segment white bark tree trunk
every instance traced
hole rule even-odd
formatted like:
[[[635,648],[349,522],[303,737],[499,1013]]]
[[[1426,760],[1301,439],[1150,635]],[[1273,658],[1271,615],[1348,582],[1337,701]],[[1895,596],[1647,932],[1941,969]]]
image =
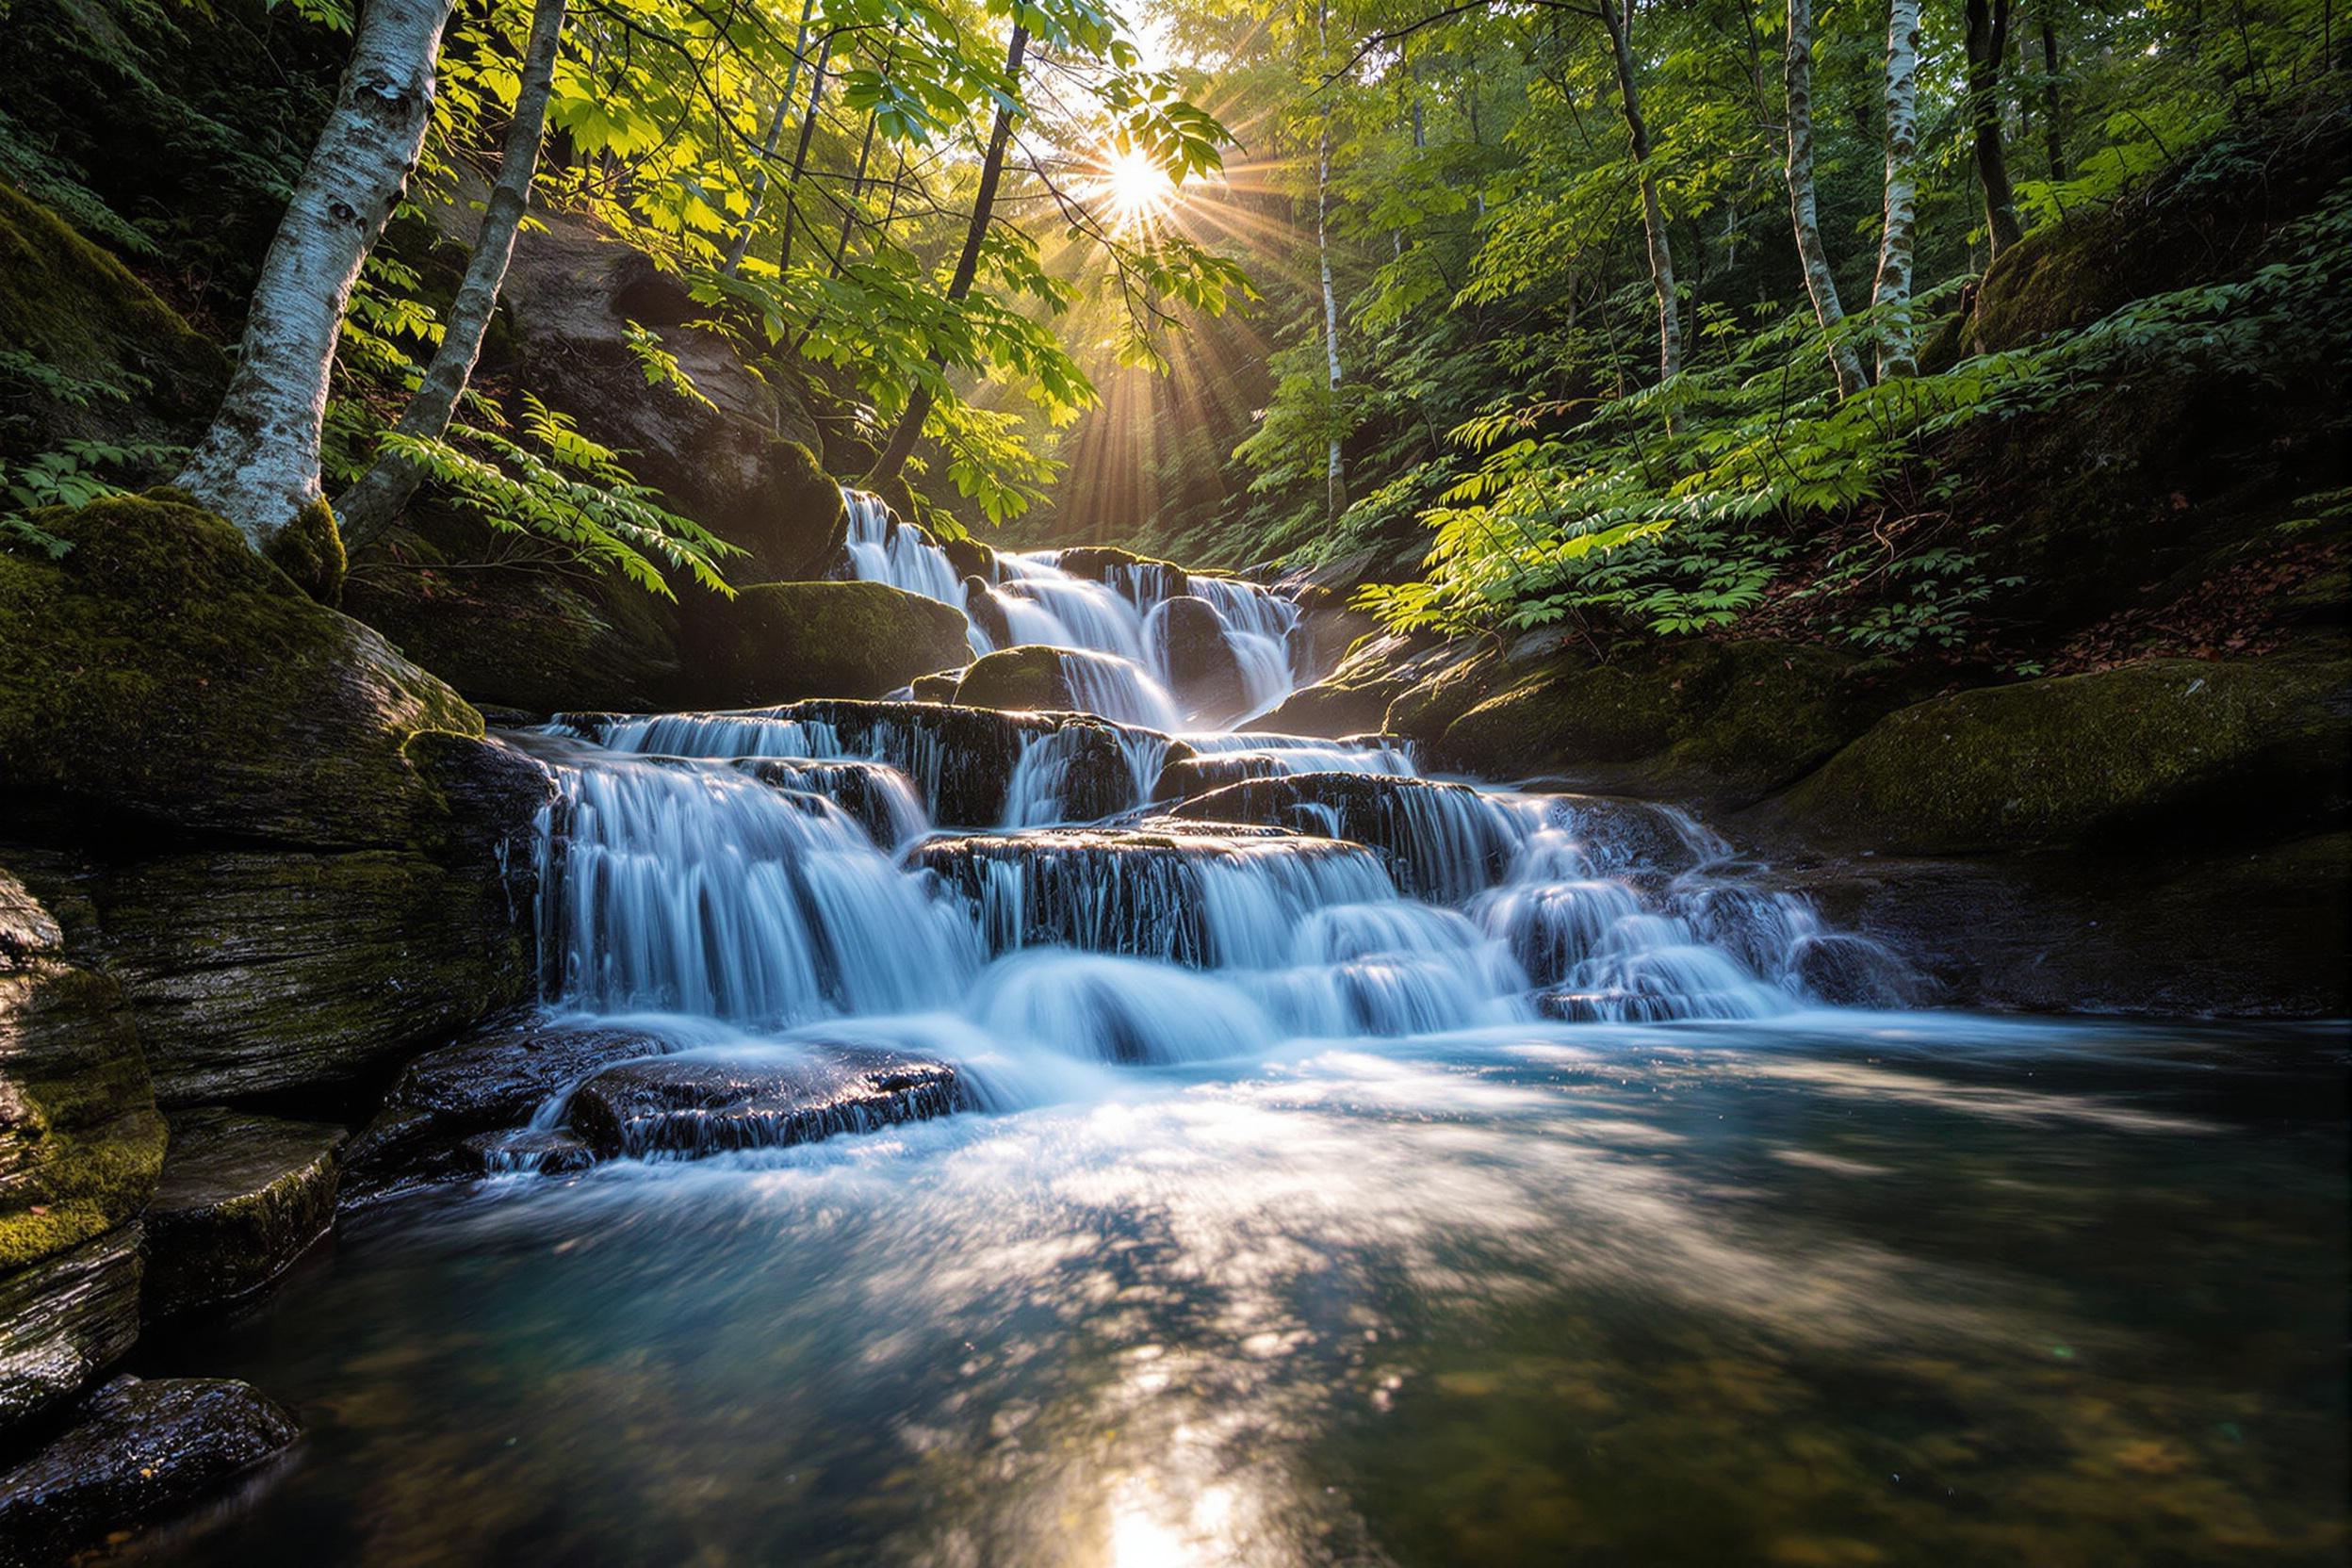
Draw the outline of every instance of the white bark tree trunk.
[[[1879,319],[1878,379],[1914,376],[1917,369],[1915,336],[1910,317],[1918,172],[1916,106],[1920,0],[1892,0],[1888,31],[1885,115],[1886,153],[1884,217],[1881,251],[1872,303]]]
[[[1784,71],[1787,101],[1788,133],[1787,174],[1790,196],[1795,240],[1817,318],[1830,341],[1830,355],[1840,397],[1851,397],[1868,385],[1858,352],[1838,332],[1845,318],[1820,229],[1815,188],[1811,78],[1813,26],[1810,0],[1788,0],[1788,40]]]
[[[1331,146],[1331,108],[1328,98],[1323,109],[1318,150],[1316,234],[1331,424],[1327,448],[1326,479],[1327,518],[1335,519],[1346,510],[1347,497],[1342,437],[1338,424],[1338,400],[1344,383],[1338,341],[1338,316],[1328,237],[1328,191]],[[1326,7],[1317,5],[1318,65],[1327,54]]]
[[[334,111],[319,137],[264,261],[253,298],[237,365],[220,408],[177,482],[238,527],[259,549],[320,497],[318,470],[320,433],[335,347],[351,286],[388,219],[419,154],[433,106],[438,49],[452,0],[366,0]]]
[[[1656,183],[1648,131],[1640,106],[1635,67],[1630,49],[1629,17],[1616,0],[1600,0],[1599,14],[1609,34],[1620,89],[1622,110],[1628,128],[1629,145],[1639,178],[1649,265],[1658,306],[1660,382],[1671,381],[1682,368],[1682,337],[1676,299],[1677,287],[1666,220]]]
[[[553,71],[565,24],[566,0],[536,0],[515,104],[503,142],[499,173],[490,192],[468,264],[446,322],[443,338],[395,429],[404,435],[437,439],[445,433],[476,364],[501,290],[542,150]],[[417,488],[422,473],[403,458],[381,453],[366,473],[335,498],[335,508],[347,549],[363,546],[385,531]]]

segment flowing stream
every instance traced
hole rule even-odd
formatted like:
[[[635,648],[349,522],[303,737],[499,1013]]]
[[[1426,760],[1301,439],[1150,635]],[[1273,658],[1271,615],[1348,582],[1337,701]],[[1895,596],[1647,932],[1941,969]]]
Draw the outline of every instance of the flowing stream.
[[[929,704],[816,702],[736,714],[570,715],[524,739],[560,776],[536,866],[549,1027],[634,1031],[645,1060],[552,1094],[514,1142],[509,1175],[377,1206],[257,1313],[199,1332],[180,1359],[254,1379],[309,1418],[306,1448],[234,1504],[137,1552],[204,1562],[1174,1565],[1629,1563],[2329,1562],[2344,1555],[2345,1170],[2342,1043],[2318,1030],[2008,1019],[1906,1010],[1915,979],[1689,816],[1655,804],[1501,791],[1423,777],[1403,745],[1238,733],[1220,722],[1271,708],[1298,678],[1295,607],[1239,580],[998,555],[996,579],[960,578],[937,545],[863,507],[850,542],[854,571],[969,608],[975,648],[1046,642],[1100,677],[1076,713],[1008,714]],[[832,1103],[819,1142],[785,1090],[845,1071],[874,1089]],[[1186,664],[1171,622],[1210,615],[1232,667]],[[584,1174],[540,1174],[547,1148],[594,1148]]]

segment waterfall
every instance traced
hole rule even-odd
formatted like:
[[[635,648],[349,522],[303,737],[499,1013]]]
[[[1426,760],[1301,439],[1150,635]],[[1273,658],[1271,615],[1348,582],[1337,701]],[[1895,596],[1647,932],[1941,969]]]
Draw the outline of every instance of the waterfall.
[[[869,499],[853,497],[850,570],[935,596],[982,595],[1015,636],[1049,636],[1076,712],[1012,712],[934,703],[817,700],[728,713],[561,714],[533,738],[561,781],[539,829],[539,937],[548,1002],[575,1013],[632,1016],[668,1047],[544,1107],[532,1134],[574,1135],[563,1157],[669,1157],[745,1148],[1099,1087],[1100,1074],[1134,1067],[1260,1056],[1288,1041],[1368,1039],[1487,1027],[1544,1030],[1767,1017],[1835,1001],[1886,1004],[1907,994],[1902,966],[1735,858],[1727,842],[1682,812],[1645,803],[1497,790],[1422,777],[1410,746],[1378,734],[1337,740],[1183,726],[1192,709],[1159,678],[1221,645],[1234,653],[1220,699],[1234,712],[1286,691],[1297,608],[1254,585],[1110,556],[995,556],[988,577],[956,580],[947,551]]]

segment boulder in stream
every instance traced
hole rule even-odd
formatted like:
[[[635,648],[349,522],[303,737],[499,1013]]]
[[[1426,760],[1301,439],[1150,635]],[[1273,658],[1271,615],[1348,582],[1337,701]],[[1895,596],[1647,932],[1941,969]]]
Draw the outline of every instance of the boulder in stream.
[[[601,1157],[696,1156],[789,1146],[946,1115],[970,1106],[970,1095],[953,1066],[867,1047],[787,1045],[737,1057],[676,1056],[627,1064],[599,1073],[575,1092],[569,1114],[571,1129]]]
[[[152,1319],[230,1304],[264,1289],[327,1233],[335,1216],[339,1154],[348,1135],[339,1124],[293,1121],[225,1107],[209,1107],[175,1114],[162,1178],[145,1216],[148,1259],[143,1290],[144,1315]]]
[[[1149,628],[1169,683],[1184,701],[1200,713],[1231,715],[1247,706],[1248,691],[1241,664],[1226,638],[1224,623],[1215,607],[1200,597],[1183,595],[1164,600],[1153,612]]]
[[[700,606],[684,629],[686,669],[681,678],[681,693],[692,705],[717,707],[775,703],[810,697],[873,698],[907,686],[918,677],[958,663],[969,654],[968,623],[958,609],[882,582],[841,581],[760,582],[743,588],[732,601]]]
[[[301,1431],[290,1413],[243,1381],[207,1379],[140,1379],[124,1375],[106,1384],[74,1411],[74,1424],[25,1462],[0,1475],[0,1564],[57,1562],[123,1529],[178,1513],[292,1446]]]
[[[1250,779],[1209,792],[1172,808],[1172,816],[1199,821],[1268,825],[1350,841],[1377,849],[1386,858],[1401,890],[1438,902],[1459,902],[1501,878],[1532,822],[1521,804],[1495,800],[1468,786],[1401,776],[1324,772]]]

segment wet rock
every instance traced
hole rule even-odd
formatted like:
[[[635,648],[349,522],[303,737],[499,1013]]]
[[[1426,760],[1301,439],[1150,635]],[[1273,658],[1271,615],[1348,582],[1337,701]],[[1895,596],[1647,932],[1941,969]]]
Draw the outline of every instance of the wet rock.
[[[1403,679],[1377,678],[1349,682],[1335,678],[1298,688],[1277,709],[1240,727],[1247,731],[1330,737],[1383,727],[1391,703],[1408,688]]]
[[[885,763],[853,760],[761,759],[743,759],[737,765],[763,782],[782,790],[819,796],[841,808],[860,825],[880,847],[893,849],[926,826],[921,802],[901,773]]]
[[[1217,789],[1252,779],[1278,776],[1284,771],[1277,759],[1263,754],[1242,753],[1219,754],[1213,753],[1175,759],[1163,766],[1153,792],[1154,801],[1172,802],[1193,798]]]
[[[484,1176],[525,1173],[553,1176],[578,1173],[595,1165],[595,1152],[577,1135],[556,1129],[528,1128],[476,1135],[462,1140],[461,1152],[474,1172]]]
[[[964,672],[958,668],[938,671],[916,678],[910,684],[910,697],[917,702],[952,703],[954,699]]]
[[[953,607],[883,583],[861,581],[760,582],[741,590],[734,600],[699,609],[684,633],[687,664],[679,695],[690,706],[723,707],[775,703],[807,697],[874,698],[906,686],[918,677],[960,662],[969,651],[967,620]]]
[[[1326,901],[1322,873],[1334,871],[1341,902],[1381,896],[1389,890],[1369,856],[1360,845],[1285,833],[1235,832],[1222,823],[1150,823],[1132,828],[1091,828],[932,838],[914,850],[909,864],[932,871],[972,906],[985,936],[997,951],[1044,944],[1156,958],[1197,967],[1261,959],[1263,946],[1288,939],[1288,921]],[[1250,930],[1248,901],[1232,899],[1235,880],[1250,884],[1271,926]]]
[[[1907,968],[1878,944],[1847,933],[1821,933],[1800,939],[1791,955],[1790,970],[1811,995],[1833,1005],[1892,1009],[1917,1004],[1919,988]]]
[[[1636,1023],[1671,1021],[1690,1015],[1688,1001],[1670,996],[1614,990],[1583,990],[1571,988],[1558,988],[1538,992],[1533,999],[1538,1015],[1557,1021]]]
[[[1526,833],[1527,823],[1510,807],[1465,786],[1414,778],[1340,773],[1312,773],[1250,780],[1213,791],[1172,808],[1172,815],[1200,821],[1269,825],[1351,841],[1372,847],[1384,855],[1401,890],[1441,902],[1459,901],[1500,879]]]
[[[802,1050],[786,1047],[745,1058],[673,1057],[615,1067],[591,1079],[573,1096],[570,1128],[601,1157],[698,1156],[747,1150],[779,1148],[946,1115],[968,1106],[970,1098],[952,1066],[867,1048],[817,1046]]]
[[[1247,704],[1247,689],[1240,662],[1226,640],[1223,620],[1206,600],[1187,595],[1164,600],[1153,612],[1149,627],[1162,664],[1173,687],[1200,712],[1217,714],[1235,713]]]
[[[115,981],[74,960],[63,925],[14,876],[0,869],[0,1276],[29,1268],[105,1234],[136,1216],[154,1190],[164,1155],[164,1135],[128,1001]]]
[[[364,1201],[420,1182],[458,1179],[482,1172],[477,1153],[465,1147],[470,1137],[518,1128],[558,1094],[618,1062],[662,1054],[669,1046],[656,1036],[621,1028],[560,1025],[534,1017],[493,1029],[416,1058],[401,1072],[374,1120],[353,1140],[345,1156],[345,1202]]]
[[[0,1432],[49,1409],[125,1355],[139,1336],[141,1268],[139,1224],[135,1220],[110,1229],[95,1238],[0,1276]]]
[[[1015,642],[1004,606],[990,594],[990,582],[979,576],[966,576],[963,585],[966,613],[971,621],[984,635],[991,647],[1002,648]]]
[[[124,1378],[108,1382],[74,1411],[74,1424],[29,1460],[0,1476],[0,1562],[29,1564],[56,1560],[134,1525],[155,1522],[184,1510],[294,1444],[301,1429],[288,1413],[246,1383],[231,1380]]]
[[[286,1120],[220,1106],[175,1114],[162,1179],[145,1215],[148,1257],[143,1293],[145,1314],[151,1319],[225,1305],[264,1289],[328,1232],[335,1213],[339,1154],[348,1135],[341,1125]]]
[[[1937,697],[1888,715],[1777,804],[1776,816],[1821,841],[1908,854],[1963,854],[2013,849],[2048,841],[2107,838],[2195,818],[2209,835],[2227,835],[2235,818],[2265,836],[2325,823],[2346,804],[2346,758],[2352,755],[2352,666],[2341,662],[2279,659],[2259,662],[2158,660],[2088,675],[2034,680]]]
[[[362,1082],[402,1057],[535,994],[537,976],[527,894],[517,903],[489,858],[451,867],[412,853],[274,854],[226,851],[171,856],[119,870],[94,888],[107,956],[132,996],[158,1097],[167,1106],[202,1104],[292,1090],[324,1091]]]
[[[1077,703],[1065,671],[1063,650],[1040,645],[1025,645],[994,651],[974,662],[964,673],[954,700],[963,706],[1019,712],[1070,711]]]
[[[1190,577],[1181,565],[1115,547],[1080,547],[1058,551],[1054,564],[1070,575],[1102,581],[1133,597],[1166,598],[1186,594]]]
[[[985,584],[996,581],[999,576],[996,552],[991,547],[968,537],[941,537],[937,542],[956,571],[969,582],[976,579]]]

